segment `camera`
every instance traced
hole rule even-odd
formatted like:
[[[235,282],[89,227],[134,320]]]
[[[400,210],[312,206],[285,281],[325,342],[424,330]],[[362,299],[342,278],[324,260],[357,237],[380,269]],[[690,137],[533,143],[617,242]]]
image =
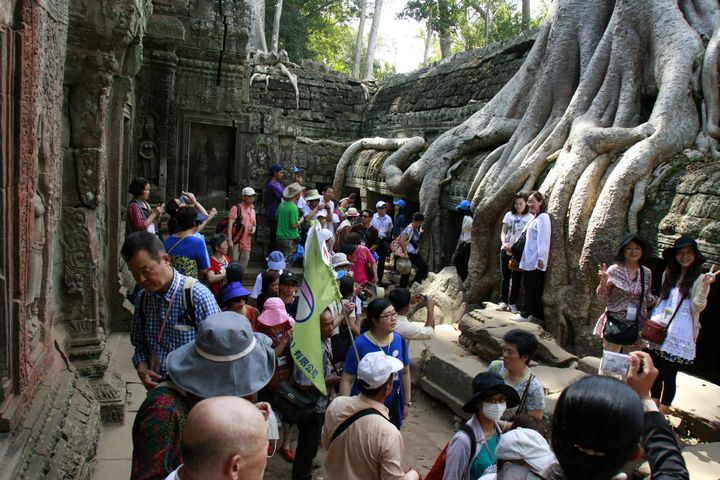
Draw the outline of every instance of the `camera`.
[[[601,361],[598,373],[601,375],[612,376],[622,380],[626,379],[630,368],[630,356],[625,354],[607,351],[603,351],[603,355]]]
[[[427,302],[427,296],[423,294],[419,294],[417,298],[419,303],[424,304]]]

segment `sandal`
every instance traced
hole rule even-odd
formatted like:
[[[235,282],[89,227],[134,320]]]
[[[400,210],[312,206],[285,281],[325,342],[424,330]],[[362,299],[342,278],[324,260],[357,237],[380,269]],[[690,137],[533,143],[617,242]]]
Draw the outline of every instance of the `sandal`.
[[[295,458],[295,451],[292,449],[288,447],[281,447],[279,450],[282,457],[286,460],[291,463],[294,462]]]

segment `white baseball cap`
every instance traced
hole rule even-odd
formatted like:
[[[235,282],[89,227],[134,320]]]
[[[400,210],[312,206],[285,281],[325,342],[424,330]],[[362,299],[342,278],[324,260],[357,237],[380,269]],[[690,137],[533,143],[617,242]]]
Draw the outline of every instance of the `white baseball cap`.
[[[388,381],[390,375],[403,369],[404,365],[399,359],[387,355],[383,352],[372,352],[365,355],[360,361],[358,365],[357,376],[358,380],[364,382],[367,388],[374,389],[379,387]]]
[[[378,201],[376,204],[376,209],[378,209],[387,205],[388,204],[384,201]]]
[[[242,191],[242,196],[252,196],[257,195],[256,191],[251,187],[244,187]]]

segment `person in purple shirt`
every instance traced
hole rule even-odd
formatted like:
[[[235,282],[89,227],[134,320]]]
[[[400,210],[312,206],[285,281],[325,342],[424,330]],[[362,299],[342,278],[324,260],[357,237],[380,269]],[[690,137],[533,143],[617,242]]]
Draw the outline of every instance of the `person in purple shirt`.
[[[269,247],[271,251],[276,250],[276,239],[277,219],[276,215],[277,209],[282,200],[284,187],[282,181],[284,174],[284,169],[282,165],[276,163],[270,166],[270,179],[266,185],[264,198],[265,200],[265,213],[270,232],[270,238]]]

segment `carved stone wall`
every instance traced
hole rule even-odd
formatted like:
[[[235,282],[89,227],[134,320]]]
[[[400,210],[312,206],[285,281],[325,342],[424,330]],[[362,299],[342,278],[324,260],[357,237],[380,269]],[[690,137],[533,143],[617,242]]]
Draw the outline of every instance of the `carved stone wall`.
[[[1,170],[0,207],[3,218],[3,232],[0,238],[0,289],[3,293],[0,302],[0,424],[1,478],[89,478],[99,429],[99,411],[91,391],[56,351],[59,347],[57,324],[63,320],[62,309],[56,302],[58,285],[53,282],[54,259],[62,253],[57,251],[61,204],[63,159],[61,146],[62,130],[63,81],[68,27],[68,0],[18,0],[3,3],[0,18],[0,155]]]
[[[57,319],[50,279],[55,235],[58,229],[60,185],[55,182],[61,172],[60,127],[60,108],[62,104],[62,79],[65,56],[64,46],[67,33],[67,3],[61,0],[41,1],[15,1],[13,15],[6,20],[16,22],[0,25],[2,85],[2,199],[3,222],[4,228],[0,273],[3,294],[0,315],[0,431],[14,430],[27,412],[28,404],[52,364],[53,322]]]
[[[67,61],[64,79],[66,114],[63,120],[67,133],[65,137],[65,169],[63,177],[63,269],[66,294],[63,305],[69,333],[68,355],[80,373],[92,379],[89,383],[102,401],[102,417],[104,421],[123,421],[125,388],[112,372],[108,372],[109,353],[105,347],[106,332],[110,323],[109,304],[117,307],[122,304],[117,267],[119,239],[122,234],[120,204],[122,200],[119,192],[124,189],[121,169],[112,161],[124,159],[126,123],[132,120],[126,109],[133,109],[129,100],[133,85],[132,80],[140,65],[139,56],[148,15],[153,10],[150,1],[138,2],[134,0],[110,1],[75,0],[70,2],[70,28],[67,45]],[[116,315],[122,312],[122,308],[112,311]]]

